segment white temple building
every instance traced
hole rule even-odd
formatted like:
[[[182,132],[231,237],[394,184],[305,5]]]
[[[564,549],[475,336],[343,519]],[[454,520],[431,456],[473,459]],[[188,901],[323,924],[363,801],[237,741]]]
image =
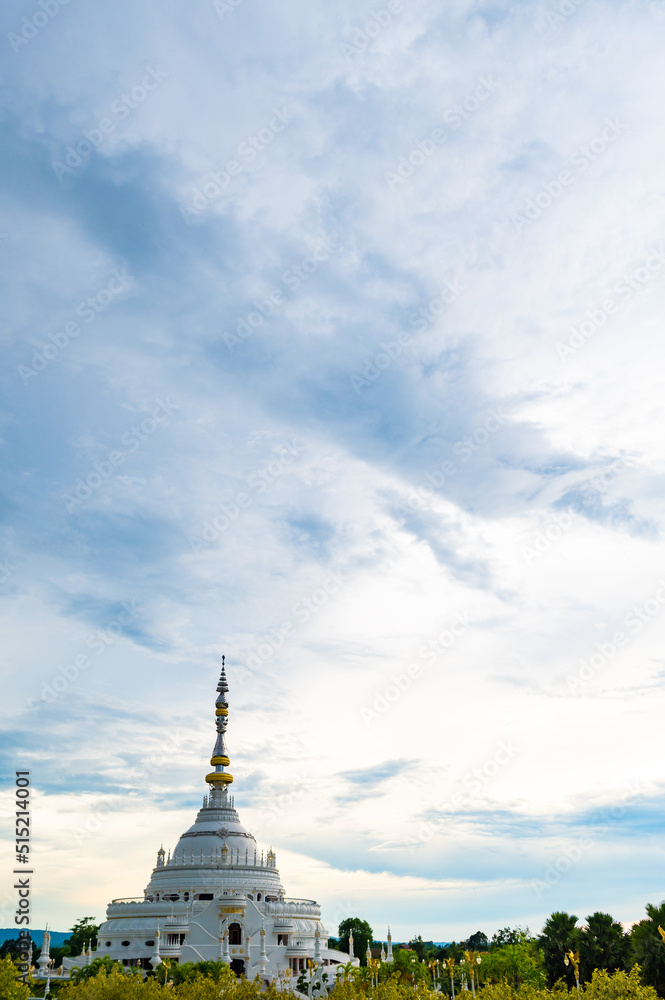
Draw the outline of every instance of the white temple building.
[[[312,900],[286,897],[272,848],[265,853],[241,823],[228,789],[233,780],[224,738],[228,720],[227,685],[223,659],[215,709],[217,737],[211,759],[212,772],[206,775],[209,790],[192,826],[180,838],[172,854],[160,848],[150,880],[141,898],[115,899],[108,905],[105,922],[100,927],[95,957],[104,956],[149,970],[167,958],[181,963],[211,960],[227,962],[239,974],[252,978],[257,974],[268,980],[288,970],[295,976],[308,967],[308,959],[320,966],[333,966],[350,961],[348,954],[328,948],[328,932],[322,924],[320,905]],[[71,958],[66,965],[81,964]]]

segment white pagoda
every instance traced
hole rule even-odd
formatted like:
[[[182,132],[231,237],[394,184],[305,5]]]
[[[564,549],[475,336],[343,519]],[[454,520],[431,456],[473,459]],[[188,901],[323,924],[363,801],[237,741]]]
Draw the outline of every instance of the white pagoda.
[[[308,959],[320,966],[333,966],[350,961],[348,954],[328,948],[328,931],[322,926],[320,905],[312,900],[286,897],[272,848],[265,853],[242,825],[228,789],[234,778],[226,769],[230,764],[224,740],[228,719],[227,684],[223,659],[215,710],[217,737],[211,759],[212,772],[206,775],[209,790],[192,826],[181,836],[172,854],[166,855],[162,846],[158,852],[156,864],[142,898],[116,899],[108,905],[105,922],[100,927],[96,954],[150,970],[167,958],[181,963],[211,960],[227,962],[235,972],[253,978],[257,973],[267,981],[288,970],[295,976],[308,967]]]

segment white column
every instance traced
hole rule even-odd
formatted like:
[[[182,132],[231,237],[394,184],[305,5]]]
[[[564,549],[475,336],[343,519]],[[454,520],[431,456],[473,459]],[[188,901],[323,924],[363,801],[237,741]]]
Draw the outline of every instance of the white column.
[[[150,960],[153,970],[155,970],[162,962],[160,955],[160,934],[159,923],[158,921],[155,936],[154,950]]]
[[[266,938],[264,923],[263,920],[260,933],[260,942],[259,963],[260,973],[263,977],[265,973],[265,969],[267,962],[267,958],[265,936]]]
[[[222,944],[221,961],[226,964],[230,964],[229,939],[228,930],[225,926],[222,937]]]
[[[47,926],[44,932],[43,937],[40,956],[38,960],[38,964],[40,968],[40,972],[44,973],[50,962],[50,933]]]

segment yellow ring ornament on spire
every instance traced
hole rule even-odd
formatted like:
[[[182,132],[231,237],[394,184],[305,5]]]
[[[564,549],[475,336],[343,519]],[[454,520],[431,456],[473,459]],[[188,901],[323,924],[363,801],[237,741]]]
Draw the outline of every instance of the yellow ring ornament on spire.
[[[229,766],[230,762],[229,758],[226,756],[218,755],[211,758],[210,763],[213,766],[220,765],[225,766]]]
[[[231,784],[233,780],[233,776],[226,772],[212,772],[206,776],[206,782],[214,784],[220,783],[221,784]]]

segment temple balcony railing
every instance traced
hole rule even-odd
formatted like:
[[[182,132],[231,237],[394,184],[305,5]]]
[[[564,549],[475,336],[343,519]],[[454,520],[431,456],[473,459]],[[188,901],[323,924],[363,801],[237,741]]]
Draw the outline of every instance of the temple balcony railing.
[[[265,907],[266,914],[273,916],[276,923],[279,923],[281,918],[289,920],[300,918],[320,919],[321,915],[321,908],[319,904],[313,900],[293,898],[285,898],[284,900],[275,902],[266,902]]]

